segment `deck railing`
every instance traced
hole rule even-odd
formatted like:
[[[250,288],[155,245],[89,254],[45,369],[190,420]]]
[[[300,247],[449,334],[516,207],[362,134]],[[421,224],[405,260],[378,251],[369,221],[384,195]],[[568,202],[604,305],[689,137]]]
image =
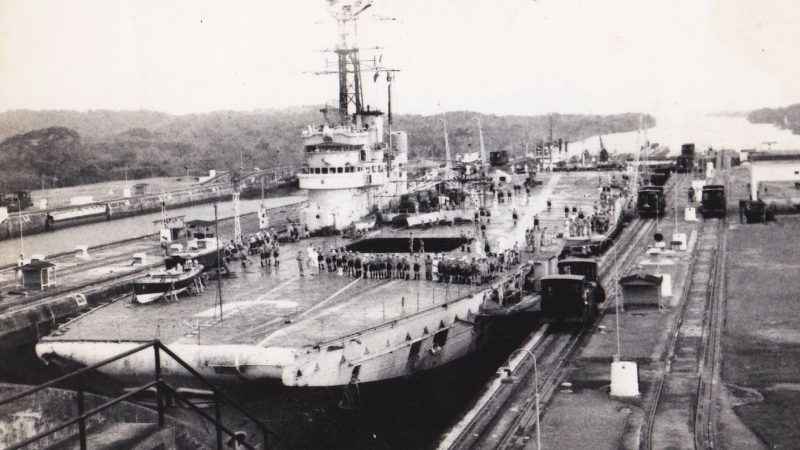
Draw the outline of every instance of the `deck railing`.
[[[87,419],[115,405],[132,399],[139,394],[155,389],[156,393],[156,408],[159,428],[165,426],[165,394],[169,395],[215,426],[216,448],[221,450],[223,446],[223,437],[227,436],[234,442],[247,449],[288,448],[288,446],[264,424],[204,377],[158,340],[153,340],[109,358],[42,384],[12,395],[0,400],[1,407],[34,395],[42,390],[76,382],[78,386],[76,399],[78,415],[10,446],[9,449],[19,449],[27,446],[68,427],[77,425],[81,450],[87,449]],[[150,349],[154,352],[154,367],[153,380],[130,390],[99,405],[87,410],[85,402],[85,390],[80,380],[91,372],[104,366],[132,355]],[[196,381],[208,388],[213,397],[214,417],[210,416],[163,379],[161,369],[162,351],[190,373]],[[248,442],[246,438],[223,425],[221,414],[222,404],[232,407],[254,424],[261,434],[261,443]]]

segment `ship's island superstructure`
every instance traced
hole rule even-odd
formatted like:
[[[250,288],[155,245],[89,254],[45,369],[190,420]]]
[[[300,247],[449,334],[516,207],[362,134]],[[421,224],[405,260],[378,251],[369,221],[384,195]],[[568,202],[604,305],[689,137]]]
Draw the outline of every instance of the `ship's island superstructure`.
[[[305,222],[311,232],[326,228],[341,230],[345,229],[377,209],[387,206],[391,198],[396,198],[407,191],[407,138],[405,132],[392,132],[392,147],[383,141],[383,119],[379,111],[366,111],[356,114],[356,124],[333,127],[326,125],[316,128],[309,126],[302,134],[306,161],[306,165],[298,176],[300,188],[308,190],[308,208],[305,214]]]
[[[385,73],[389,91],[388,131],[384,130],[383,112],[364,106],[361,73],[364,69],[353,37],[357,17],[372,3],[357,1],[351,4],[339,4],[333,1],[331,11],[339,26],[339,41],[334,51],[337,56],[338,65],[337,70],[321,74],[338,74],[339,93],[338,112],[330,117],[328,108],[322,109],[327,123],[320,126],[310,126],[301,133],[306,164],[298,176],[300,188],[308,190],[308,208],[305,214],[305,223],[311,232],[324,229],[343,230],[378,209],[384,208],[392,198],[396,198],[407,191],[407,168],[408,140],[405,131],[391,131],[391,84],[395,71],[378,66],[376,59],[368,69],[375,72],[375,81],[381,73]]]

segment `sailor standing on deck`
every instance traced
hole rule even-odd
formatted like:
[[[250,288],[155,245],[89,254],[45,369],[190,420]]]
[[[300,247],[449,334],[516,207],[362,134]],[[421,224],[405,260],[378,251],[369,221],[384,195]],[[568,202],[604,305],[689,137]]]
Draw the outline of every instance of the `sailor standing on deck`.
[[[432,265],[431,256],[429,255],[425,255],[423,262],[424,263],[425,279],[430,282],[433,278],[432,277]]]
[[[530,229],[526,229],[525,232],[525,240],[526,244],[525,249],[526,252],[531,252],[532,250],[532,234]]]
[[[263,241],[259,247],[258,247],[260,262],[261,267],[264,267],[268,265],[267,260],[268,262],[268,257],[267,248],[266,244]]]
[[[298,253],[296,259],[298,264],[299,272],[300,276],[304,276],[304,262],[306,258],[305,257],[302,250],[298,250]]]

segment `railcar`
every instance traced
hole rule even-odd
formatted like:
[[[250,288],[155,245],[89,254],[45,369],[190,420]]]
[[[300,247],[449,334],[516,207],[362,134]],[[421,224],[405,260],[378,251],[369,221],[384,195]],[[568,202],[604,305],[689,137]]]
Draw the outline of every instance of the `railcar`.
[[[0,195],[0,207],[6,207],[8,212],[17,212],[25,210],[31,207],[33,203],[31,198],[30,191],[16,191],[16,192]]]
[[[701,207],[701,212],[704,217],[711,217],[713,216],[722,217],[726,216],[726,198],[724,186],[720,185],[707,185],[702,188]]]
[[[568,258],[558,262],[558,274],[541,277],[541,307],[540,320],[544,322],[565,323],[576,323],[587,324],[592,322],[598,314],[599,304],[605,301],[605,292],[598,280],[598,263],[595,259],[575,258]]]
[[[661,216],[663,217],[666,206],[666,200],[664,196],[663,187],[657,186],[645,186],[637,192],[637,211],[640,217],[650,217]]]

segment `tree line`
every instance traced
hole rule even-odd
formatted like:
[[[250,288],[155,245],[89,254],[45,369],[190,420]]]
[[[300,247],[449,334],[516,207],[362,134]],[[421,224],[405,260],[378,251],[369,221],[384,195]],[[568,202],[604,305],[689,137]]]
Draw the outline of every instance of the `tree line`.
[[[50,186],[67,186],[120,179],[205,174],[209,169],[228,170],[244,167],[265,169],[303,164],[300,130],[310,124],[321,124],[324,119],[317,106],[281,110],[263,110],[248,112],[225,111],[177,116],[153,111],[11,111],[0,114],[0,176],[5,190],[37,188],[44,178]],[[439,116],[446,119],[451,150],[455,153],[478,151],[478,132],[475,117],[481,120],[487,151],[502,149],[522,153],[527,145],[532,146],[548,139],[551,120],[554,140],[577,141],[594,135],[631,131],[639,127],[639,113],[608,115],[497,116],[457,110],[440,116],[402,115],[394,114],[393,129],[408,131],[410,158],[438,160],[444,159],[444,137]],[[644,127],[655,125],[655,118],[645,116]]]
[[[747,114],[748,121],[752,123],[763,123],[772,124],[780,128],[790,130],[795,134],[800,134],[800,104],[794,104],[786,107],[772,108],[762,108],[751,112]]]

